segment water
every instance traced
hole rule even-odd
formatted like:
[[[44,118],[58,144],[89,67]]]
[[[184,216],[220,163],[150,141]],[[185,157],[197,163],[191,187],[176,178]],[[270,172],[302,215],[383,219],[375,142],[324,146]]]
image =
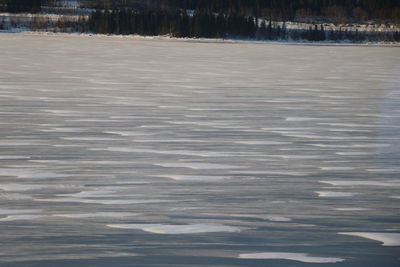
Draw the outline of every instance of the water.
[[[92,36],[1,34],[0,39],[0,222],[0,266],[310,266],[399,266],[400,202],[399,160],[400,134],[399,48],[389,47],[280,45],[274,44],[201,42]]]

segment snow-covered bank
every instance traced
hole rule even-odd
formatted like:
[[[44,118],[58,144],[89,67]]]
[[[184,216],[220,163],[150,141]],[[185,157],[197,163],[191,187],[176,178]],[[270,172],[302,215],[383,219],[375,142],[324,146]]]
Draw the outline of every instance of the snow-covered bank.
[[[374,42],[354,43],[349,41],[333,42],[326,41],[324,42],[315,42],[303,40],[287,40],[265,41],[257,40],[235,39],[225,39],[203,38],[180,38],[168,36],[153,36],[131,35],[112,35],[74,32],[70,33],[62,32],[40,31],[31,31],[26,28],[15,28],[8,30],[0,30],[0,34],[6,34],[41,35],[52,36],[79,37],[105,38],[147,40],[158,40],[178,42],[210,43],[242,44],[248,44],[246,43],[256,44],[285,45],[329,46],[357,46],[364,47],[362,46],[371,47],[400,47],[400,43],[396,42]]]

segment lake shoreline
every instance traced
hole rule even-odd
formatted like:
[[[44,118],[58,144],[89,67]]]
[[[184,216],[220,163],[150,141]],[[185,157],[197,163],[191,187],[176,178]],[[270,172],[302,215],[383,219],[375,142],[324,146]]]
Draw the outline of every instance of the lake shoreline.
[[[300,41],[280,40],[272,41],[268,40],[264,41],[260,40],[231,39],[209,38],[182,38],[166,36],[155,36],[131,35],[102,34],[92,33],[85,33],[73,32],[69,33],[65,32],[37,31],[22,30],[20,31],[0,30],[0,36],[3,34],[15,34],[38,35],[76,37],[98,37],[134,39],[137,40],[157,40],[170,41],[183,42],[206,43],[214,43],[237,44],[258,44],[279,45],[314,46],[333,46],[338,47],[344,46],[377,47],[400,47],[400,43],[396,42],[374,42],[356,43],[348,41],[338,42],[332,42],[324,41],[320,42],[306,41]]]

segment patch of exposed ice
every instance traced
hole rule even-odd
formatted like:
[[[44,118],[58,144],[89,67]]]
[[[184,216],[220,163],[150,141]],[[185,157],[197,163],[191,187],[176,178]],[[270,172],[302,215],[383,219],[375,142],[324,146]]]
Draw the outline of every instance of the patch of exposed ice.
[[[369,210],[371,209],[365,208],[335,208],[335,210],[342,211],[364,211]]]
[[[368,144],[354,144],[350,145],[350,147],[357,148],[380,148],[392,146],[390,144],[380,143],[370,143]]]
[[[16,140],[12,140],[4,141],[4,138],[3,141],[0,141],[0,146],[40,146],[45,144],[47,144],[39,140],[21,141]]]
[[[32,199],[32,197],[28,195],[24,194],[16,193],[0,193],[0,199],[7,200],[23,200]]]
[[[370,155],[375,153],[365,152],[336,152],[337,155],[350,156],[357,156]]]
[[[215,224],[199,224],[177,225],[155,224],[111,224],[106,226],[113,228],[126,229],[137,229],[148,232],[158,234],[190,234],[203,233],[224,232],[238,232],[241,230],[237,227]]]
[[[303,253],[299,253],[277,252],[263,252],[261,253],[257,253],[241,254],[240,253],[239,258],[248,259],[275,259],[290,260],[303,262],[308,263],[333,263],[345,261],[341,258],[324,257],[310,256],[309,254]]]
[[[339,234],[345,235],[356,236],[368,239],[379,241],[383,243],[382,245],[385,246],[400,246],[400,233],[389,233],[369,232],[339,232]]]
[[[366,169],[366,171],[372,172],[389,173],[400,173],[400,168],[374,168],[372,169]]]
[[[128,152],[137,153],[152,153],[156,154],[177,155],[199,156],[202,157],[230,157],[234,156],[234,155],[230,153],[218,152],[208,151],[210,152],[202,151],[178,150],[166,150],[144,149],[137,148],[117,147],[108,147],[106,148],[98,148],[88,149],[91,150],[103,150],[117,152],[125,152],[130,153]]]
[[[22,214],[39,213],[43,211],[44,210],[38,209],[22,209],[18,210],[14,209],[0,209],[0,215],[9,215]]]

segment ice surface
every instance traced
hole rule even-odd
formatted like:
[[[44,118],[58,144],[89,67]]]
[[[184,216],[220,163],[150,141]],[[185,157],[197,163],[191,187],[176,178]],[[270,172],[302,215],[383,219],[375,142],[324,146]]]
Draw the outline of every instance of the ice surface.
[[[398,233],[400,141],[399,47],[319,46],[170,39],[158,37],[151,38],[27,33],[0,35],[0,210],[1,266],[70,266],[129,266],[133,264],[147,266],[247,266],[292,264],[281,259],[241,259],[237,254],[272,253],[288,253],[292,257],[316,261],[320,258],[350,259],[348,262],[331,262],[336,266],[398,266],[399,246],[380,246],[378,242],[336,234],[344,232]],[[106,225],[120,225],[118,229]],[[281,254],[277,258],[289,257]]]
[[[240,253],[239,258],[248,259],[277,259],[290,260],[303,262],[308,263],[333,263],[345,261],[341,258],[325,257],[311,256],[311,255],[304,253],[299,253],[277,252],[263,252],[261,253],[255,253],[241,254]]]
[[[382,245],[385,246],[400,246],[400,233],[387,233],[367,232],[340,232],[339,234],[345,235],[356,236],[368,239],[379,241],[383,243]]]
[[[106,226],[113,228],[126,229],[139,229],[148,232],[158,234],[191,234],[204,233],[225,232],[237,232],[241,230],[237,227],[214,224],[200,224],[178,225],[154,224],[111,224]]]

